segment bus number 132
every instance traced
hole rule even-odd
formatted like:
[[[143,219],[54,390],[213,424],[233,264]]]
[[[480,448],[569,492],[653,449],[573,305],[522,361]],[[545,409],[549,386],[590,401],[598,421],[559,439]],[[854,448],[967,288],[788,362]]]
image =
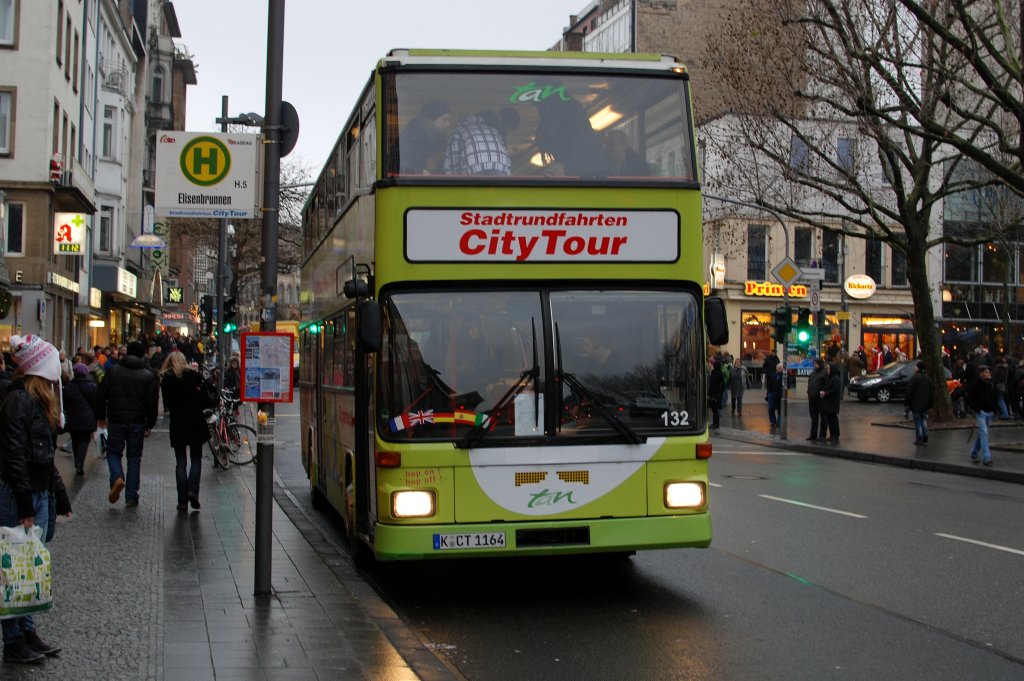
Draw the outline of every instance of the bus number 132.
[[[689,426],[689,415],[687,411],[666,411],[661,413],[660,417],[661,417],[665,426]]]

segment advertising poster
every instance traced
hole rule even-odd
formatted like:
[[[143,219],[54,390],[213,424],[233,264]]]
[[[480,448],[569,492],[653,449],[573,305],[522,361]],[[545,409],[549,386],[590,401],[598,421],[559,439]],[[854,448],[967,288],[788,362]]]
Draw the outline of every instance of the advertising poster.
[[[289,332],[249,332],[241,334],[241,400],[248,402],[289,402],[293,401],[292,384],[292,361],[294,336]]]

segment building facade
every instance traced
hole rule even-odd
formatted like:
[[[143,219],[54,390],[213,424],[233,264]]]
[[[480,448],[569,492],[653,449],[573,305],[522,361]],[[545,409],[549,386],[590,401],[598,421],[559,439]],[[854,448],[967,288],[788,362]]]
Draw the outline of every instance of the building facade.
[[[38,333],[66,351],[118,342],[155,331],[162,322],[163,292],[151,254],[131,245],[144,230],[153,198],[147,192],[147,132],[184,122],[185,85],[196,82],[191,60],[173,47],[173,39],[180,37],[172,3],[165,0],[58,0],[54,2],[0,0],[0,212],[2,216],[3,256],[0,275],[0,344],[6,344],[12,334]],[[169,119],[149,110],[155,86],[160,102],[171,102]],[[153,75],[161,65],[169,75],[163,87]]]

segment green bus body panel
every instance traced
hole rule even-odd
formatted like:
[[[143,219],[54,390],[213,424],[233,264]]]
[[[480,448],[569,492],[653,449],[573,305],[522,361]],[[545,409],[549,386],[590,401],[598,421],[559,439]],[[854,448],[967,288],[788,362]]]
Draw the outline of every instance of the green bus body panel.
[[[375,530],[374,550],[377,559],[382,561],[451,558],[538,555],[559,555],[675,548],[705,548],[710,545],[712,533],[710,513],[704,512],[699,514],[637,518],[605,519],[586,521],[545,521],[529,523],[486,523],[457,525],[432,525],[402,526],[378,523]],[[586,528],[589,533],[589,544],[516,547],[516,530],[573,529]],[[504,532],[506,541],[505,548],[438,550],[433,549],[434,534],[473,533]]]

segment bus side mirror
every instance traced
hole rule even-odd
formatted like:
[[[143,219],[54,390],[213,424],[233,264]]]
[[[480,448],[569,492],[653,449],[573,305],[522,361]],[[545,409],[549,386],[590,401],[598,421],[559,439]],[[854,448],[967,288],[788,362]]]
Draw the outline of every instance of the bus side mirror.
[[[382,330],[379,303],[375,300],[364,300],[358,304],[358,335],[359,349],[366,353],[375,353],[380,350],[382,339]]]
[[[721,298],[715,297],[710,297],[704,299],[704,315],[707,332],[708,341],[711,345],[720,346],[727,344],[729,340],[729,332],[724,302]]]

